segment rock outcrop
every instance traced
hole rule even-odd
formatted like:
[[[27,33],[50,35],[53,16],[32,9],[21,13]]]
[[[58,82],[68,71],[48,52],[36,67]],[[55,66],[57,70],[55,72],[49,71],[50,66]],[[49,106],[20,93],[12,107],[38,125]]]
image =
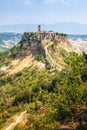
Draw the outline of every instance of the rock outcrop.
[[[26,45],[28,45],[33,52],[38,51],[43,51],[41,50],[42,46],[42,41],[45,40],[46,42],[50,42],[53,41],[51,42],[56,41],[58,43],[62,44],[63,47],[63,45],[66,46],[71,46],[70,42],[68,42],[66,35],[66,34],[61,33],[57,33],[53,31],[49,31],[41,30],[41,28],[39,24],[38,26],[38,31],[36,32],[26,32],[22,35],[21,46],[24,47]]]

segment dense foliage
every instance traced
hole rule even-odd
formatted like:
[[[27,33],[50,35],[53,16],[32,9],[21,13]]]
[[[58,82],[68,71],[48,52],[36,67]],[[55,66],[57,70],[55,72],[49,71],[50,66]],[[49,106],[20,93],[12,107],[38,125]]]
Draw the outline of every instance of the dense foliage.
[[[23,110],[27,110],[31,117],[30,118],[24,126],[23,126],[19,124],[15,127],[15,129],[22,130],[26,129],[27,130],[55,130],[59,127],[60,123],[60,121],[71,118],[73,115],[78,106],[85,105],[87,105],[87,54],[79,55],[75,53],[71,53],[66,57],[65,61],[68,67],[67,67],[60,72],[47,70],[45,71],[39,72],[38,73],[36,69],[31,70],[27,68],[13,76],[9,77],[7,77],[4,75],[0,74],[0,128],[3,126],[7,119],[17,112],[19,112]],[[12,49],[12,52],[14,58],[16,53],[17,55],[17,52],[15,52],[15,48],[14,46],[14,52]],[[39,59],[42,57],[38,56],[37,58]],[[4,55],[1,56],[4,57]]]

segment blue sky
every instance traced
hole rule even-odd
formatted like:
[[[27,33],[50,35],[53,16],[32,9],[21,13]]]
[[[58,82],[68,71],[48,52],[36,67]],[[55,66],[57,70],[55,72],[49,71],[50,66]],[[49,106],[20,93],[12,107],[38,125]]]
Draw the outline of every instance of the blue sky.
[[[37,24],[44,23],[50,23],[67,22],[73,22],[86,23],[87,25],[87,0],[0,0],[0,25],[11,24],[21,24],[28,23],[26,24],[33,23],[39,23]]]

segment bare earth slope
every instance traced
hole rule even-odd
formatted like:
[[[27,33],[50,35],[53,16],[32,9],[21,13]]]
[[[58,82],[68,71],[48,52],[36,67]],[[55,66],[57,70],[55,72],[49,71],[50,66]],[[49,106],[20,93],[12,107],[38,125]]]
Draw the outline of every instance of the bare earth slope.
[[[41,62],[38,62],[37,59],[36,61],[32,55],[28,55],[30,56],[26,56],[26,57],[22,59],[18,58],[19,59],[14,59],[9,66],[2,66],[0,69],[1,71],[5,71],[6,75],[13,75],[17,73],[27,67],[30,67],[32,69],[36,67],[38,69],[36,70],[41,70],[45,69],[45,65]]]

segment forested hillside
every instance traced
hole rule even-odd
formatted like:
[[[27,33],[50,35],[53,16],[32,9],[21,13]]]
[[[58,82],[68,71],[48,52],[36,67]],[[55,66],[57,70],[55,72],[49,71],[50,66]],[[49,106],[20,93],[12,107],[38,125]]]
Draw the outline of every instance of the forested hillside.
[[[63,59],[63,67],[61,71],[57,69],[52,67],[46,58],[45,53],[41,53],[41,51],[37,51],[36,55],[31,53],[30,47],[27,45],[23,46],[22,47],[20,42],[19,44],[15,46],[15,47],[8,51],[3,53],[0,53],[0,67],[6,66],[8,70],[9,69],[15,66],[11,66],[11,61],[21,59],[22,63],[25,57],[31,54],[33,58],[34,57],[32,62],[38,64],[39,62],[44,64],[45,66],[43,70],[43,67],[40,71],[39,66],[27,66],[18,72],[12,73],[14,74],[9,74],[8,71],[0,71],[0,129],[5,130],[12,121],[12,117],[22,112],[27,112],[25,117],[24,120],[15,125],[13,129],[16,130],[61,130],[65,129],[70,130],[86,130],[87,128],[87,54],[83,53],[84,54],[78,55],[77,53],[69,51],[68,52],[61,49],[60,52]],[[49,49],[50,52],[53,51],[51,47]],[[54,47],[58,44],[56,43]],[[56,56],[55,59],[56,61]]]

